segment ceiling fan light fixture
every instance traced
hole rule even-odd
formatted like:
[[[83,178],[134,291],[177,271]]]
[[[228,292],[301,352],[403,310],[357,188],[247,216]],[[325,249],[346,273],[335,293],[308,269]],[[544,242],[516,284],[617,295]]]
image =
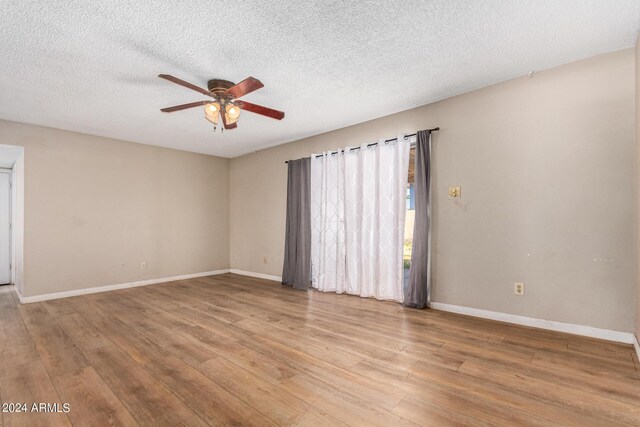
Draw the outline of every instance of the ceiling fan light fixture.
[[[226,113],[227,113],[230,118],[235,119],[239,118],[240,114],[240,108],[236,105],[232,103],[228,103],[225,108]]]
[[[206,105],[205,106],[205,118],[215,124],[217,124],[219,119],[220,108],[220,104],[217,102],[213,102]]]
[[[240,108],[236,105],[232,103],[228,103],[225,107],[225,119],[227,123],[232,124],[238,121],[240,114]]]

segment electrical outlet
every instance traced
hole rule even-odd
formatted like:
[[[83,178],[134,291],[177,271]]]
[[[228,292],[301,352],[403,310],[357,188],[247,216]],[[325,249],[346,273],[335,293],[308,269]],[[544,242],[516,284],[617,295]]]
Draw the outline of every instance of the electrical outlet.
[[[140,267],[141,270],[145,270],[147,267],[147,263],[145,262],[141,262]]]
[[[515,282],[514,285],[514,294],[520,296],[524,296],[525,292],[524,287],[524,283],[520,282]]]
[[[263,258],[263,263],[266,264],[268,263],[267,257],[265,255]]]

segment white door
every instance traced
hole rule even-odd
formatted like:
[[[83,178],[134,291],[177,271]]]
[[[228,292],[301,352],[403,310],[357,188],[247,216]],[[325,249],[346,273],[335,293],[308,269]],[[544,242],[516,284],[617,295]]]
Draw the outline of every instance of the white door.
[[[6,172],[0,172],[0,285],[10,283],[11,278],[10,265],[10,211],[10,173]]]

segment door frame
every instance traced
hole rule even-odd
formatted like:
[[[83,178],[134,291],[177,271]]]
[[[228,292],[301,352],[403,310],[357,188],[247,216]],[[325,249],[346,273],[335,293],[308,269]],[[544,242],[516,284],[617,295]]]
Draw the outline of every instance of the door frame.
[[[9,178],[9,246],[9,285],[15,285],[15,279],[14,268],[15,266],[13,242],[14,209],[13,205],[14,203],[13,173],[13,169],[5,168],[0,168],[0,173],[6,173]]]

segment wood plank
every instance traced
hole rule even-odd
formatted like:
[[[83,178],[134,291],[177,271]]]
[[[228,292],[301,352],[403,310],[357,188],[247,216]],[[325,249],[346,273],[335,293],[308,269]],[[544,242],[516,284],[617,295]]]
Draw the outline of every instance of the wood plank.
[[[54,385],[62,400],[70,404],[71,410],[68,415],[73,425],[94,426],[131,426],[139,425],[117,397],[102,380],[92,367],[88,367],[72,372],[68,372],[53,379]]]
[[[279,390],[277,387],[226,359],[217,357],[202,364],[198,369],[203,374],[235,395],[279,425],[293,425],[300,421],[308,409],[308,405],[301,400],[286,392]]]
[[[16,369],[25,369],[27,368],[20,365],[26,365],[40,360],[40,355],[37,350],[35,345],[32,341],[26,344],[17,344],[2,350],[0,354],[0,378],[2,378],[9,372]]]
[[[355,373],[377,379],[380,382],[406,391],[405,404],[421,406],[421,411],[434,412],[433,416],[438,413],[432,410],[434,406],[457,416],[451,417],[459,421],[470,418],[478,422],[493,425],[546,426],[550,422],[542,419],[537,415],[521,410],[520,406],[513,404],[514,400],[497,400],[487,399],[487,395],[483,394],[481,389],[453,389],[444,385],[439,381],[427,381],[410,373],[401,372],[370,362],[362,362],[353,369]],[[452,376],[461,376],[459,373],[443,370]],[[428,406],[423,405],[423,402],[428,402]],[[442,369],[433,367],[436,371]],[[457,417],[458,413],[464,417]],[[426,370],[431,369],[427,365]]]
[[[58,375],[88,366],[88,362],[82,353],[56,323],[53,317],[42,304],[36,303],[21,306],[20,311],[40,355],[40,357],[48,372],[52,376]]]
[[[115,316],[113,312],[106,312],[92,302],[86,302],[84,303],[75,305],[75,309],[82,318],[108,342],[116,345],[135,361],[141,364],[156,357],[171,354],[153,341],[132,328]],[[77,344],[86,352],[101,347],[94,342],[91,346],[87,346],[81,343]]]
[[[607,360],[599,359],[572,354],[560,354],[546,350],[536,351],[534,358],[530,361],[537,366],[543,366],[552,369],[560,366],[576,375],[585,375],[590,376],[595,375],[612,378],[617,378],[639,380],[638,374],[633,364],[622,364],[614,359]]]
[[[283,380],[291,377],[297,373],[296,369],[281,362],[274,360],[242,343],[233,343],[215,350],[217,354],[229,360],[233,360],[235,364],[242,367],[267,381],[276,384]]]
[[[489,426],[490,424],[474,418],[469,414],[460,413],[438,405],[437,403],[433,404],[426,399],[422,398],[407,397],[400,402],[393,410],[394,413],[407,419],[411,420],[420,425],[431,426]]]
[[[304,399],[320,410],[331,414],[346,424],[356,426],[387,426],[394,425],[407,426],[416,424],[389,411],[376,409],[374,404],[367,402],[366,398],[332,386],[332,385],[317,378],[301,373],[282,382],[280,386],[291,393]]]
[[[4,293],[0,295],[0,349],[2,350],[16,346],[33,344],[31,336],[27,329],[25,324],[13,298],[7,293]]]
[[[625,401],[631,404],[640,406],[640,382],[634,381],[627,381],[623,378],[596,376],[577,375],[573,372],[560,366],[552,367],[542,367],[538,365],[529,363],[501,362],[491,362],[470,357],[467,362],[481,361],[483,365],[492,367],[487,372],[497,371],[501,373],[508,371],[513,372],[520,377],[529,377],[557,385],[588,392],[595,396],[606,397],[618,401]],[[529,390],[533,393],[538,390]],[[470,366],[468,363],[465,369]]]
[[[632,425],[640,421],[640,405],[623,402],[604,396],[594,395],[576,388],[526,375],[522,371],[503,365],[498,369],[493,365],[474,359],[469,359],[461,366],[460,371],[478,378],[518,390],[526,390],[526,393],[538,396],[542,399],[561,403],[569,407],[574,407],[582,413],[587,414],[594,419],[601,418],[600,423],[616,423]]]
[[[55,320],[58,325],[62,330],[73,342],[80,350],[84,352],[89,351],[110,343],[110,341],[97,330],[91,323],[87,321],[79,314],[75,312],[72,314],[66,314],[57,316]]]
[[[73,298],[66,298],[64,299],[51,300],[42,302],[42,305],[47,311],[50,315],[56,317],[66,315],[70,315],[76,313],[70,301]]]
[[[170,355],[159,360],[145,364],[145,369],[161,382],[186,405],[208,424],[218,426],[231,425],[265,425],[265,418],[253,408],[228,391],[187,364]]]
[[[195,415],[185,404],[177,398],[166,388],[125,353],[113,345],[106,345],[90,351],[87,355],[91,365],[104,381],[118,397],[139,424],[153,426],[173,426],[185,421]]]
[[[320,410],[312,406],[295,425],[295,427],[346,427],[347,425],[343,423],[329,413]]]
[[[334,366],[344,368],[348,368],[363,360],[362,356],[346,351],[336,346],[326,343],[321,343],[301,335],[292,333],[283,329],[275,328],[263,323],[257,322],[251,319],[246,319],[242,321],[234,323],[235,327],[245,330],[253,334],[257,335],[258,339],[267,339],[272,342],[277,342],[283,347],[300,352],[308,356],[328,363]]]

